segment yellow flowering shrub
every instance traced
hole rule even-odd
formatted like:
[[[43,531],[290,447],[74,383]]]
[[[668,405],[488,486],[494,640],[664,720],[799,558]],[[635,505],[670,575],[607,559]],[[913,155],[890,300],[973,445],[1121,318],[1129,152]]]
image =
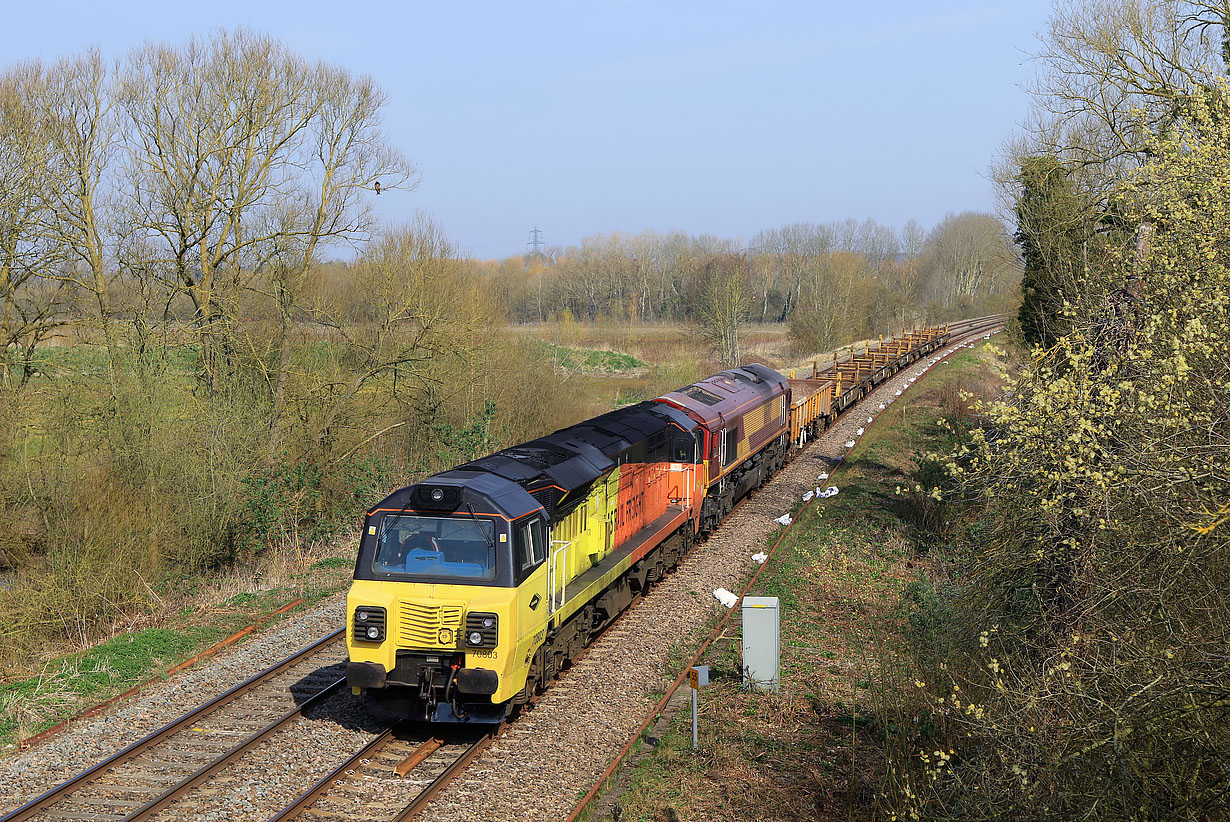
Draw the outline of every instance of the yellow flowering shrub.
[[[1001,398],[982,407],[984,423],[950,459],[951,491],[963,518],[949,587],[953,630],[960,635],[941,670],[920,670],[918,682],[927,682],[910,743],[891,762],[886,812],[895,818],[1230,818],[1230,349],[1230,91],[1222,85],[1185,102],[1171,131],[1154,139],[1150,161],[1120,187],[1112,210],[1146,227],[1147,249],[1109,252],[1124,287],[1114,294],[1071,306],[1073,329],[1014,379]],[[954,750],[939,769],[935,749]]]

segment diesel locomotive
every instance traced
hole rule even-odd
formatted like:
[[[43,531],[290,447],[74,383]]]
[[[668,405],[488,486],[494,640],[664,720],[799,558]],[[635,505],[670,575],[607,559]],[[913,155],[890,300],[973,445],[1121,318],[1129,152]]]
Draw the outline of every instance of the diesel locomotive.
[[[808,379],[792,380],[763,365],[751,364],[720,373],[652,400],[622,408],[462,465],[397,490],[367,512],[347,606],[349,659],[345,676],[355,693],[365,692],[369,713],[391,721],[407,719],[444,723],[498,723],[542,688],[637,596],[674,567],[693,544],[709,535],[742,497],[765,483],[801,446],[867,390],[905,364],[947,343],[947,329],[925,328],[867,350]]]

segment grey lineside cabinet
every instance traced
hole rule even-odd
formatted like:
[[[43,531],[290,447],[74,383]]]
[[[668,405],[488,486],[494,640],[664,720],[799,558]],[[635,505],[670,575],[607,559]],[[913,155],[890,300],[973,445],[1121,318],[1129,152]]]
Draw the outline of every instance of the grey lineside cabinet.
[[[744,682],[760,690],[777,691],[779,678],[780,622],[779,601],[777,597],[745,597],[742,601]]]

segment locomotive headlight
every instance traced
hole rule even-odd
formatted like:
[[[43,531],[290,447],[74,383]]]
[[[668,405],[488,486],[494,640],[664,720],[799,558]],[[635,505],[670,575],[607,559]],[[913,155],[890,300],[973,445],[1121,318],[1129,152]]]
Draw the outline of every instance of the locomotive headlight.
[[[356,608],[353,614],[353,639],[360,641],[380,641],[384,640],[387,623],[387,614],[384,608],[377,606],[361,606]]]
[[[468,647],[489,649],[497,647],[499,619],[498,614],[487,612],[472,612],[466,615],[464,631],[458,633],[465,638],[464,644]]]
[[[439,488],[436,488],[431,491],[431,496],[432,500],[438,502],[442,501],[444,494],[443,490]]]

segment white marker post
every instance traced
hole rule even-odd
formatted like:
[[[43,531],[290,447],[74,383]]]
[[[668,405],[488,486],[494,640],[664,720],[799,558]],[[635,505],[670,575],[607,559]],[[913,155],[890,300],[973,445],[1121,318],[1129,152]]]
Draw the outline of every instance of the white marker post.
[[[694,750],[698,750],[698,705],[699,673],[695,667],[691,667],[688,671],[689,684],[691,688],[692,718],[692,746]]]

